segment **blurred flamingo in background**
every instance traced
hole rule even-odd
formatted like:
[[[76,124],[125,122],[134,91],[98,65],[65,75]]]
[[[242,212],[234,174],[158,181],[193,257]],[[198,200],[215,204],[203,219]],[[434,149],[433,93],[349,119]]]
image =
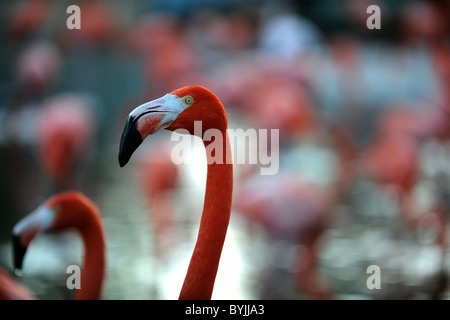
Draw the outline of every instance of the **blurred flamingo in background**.
[[[70,188],[75,187],[77,183],[76,179],[80,179],[82,165],[86,163],[86,158],[89,154],[88,150],[93,146],[93,141],[96,131],[96,126],[95,115],[92,109],[90,102],[82,96],[74,94],[61,94],[51,97],[44,102],[39,115],[39,120],[37,129],[39,153],[39,158],[43,168],[50,178],[53,186],[52,192],[56,192],[64,188]]]
[[[199,62],[193,47],[186,37],[184,29],[181,27],[181,23],[176,15],[166,14],[155,14],[143,16],[132,29],[129,36],[129,45],[131,50],[143,53],[145,77],[150,89],[146,94],[150,96],[158,95],[168,91],[173,88],[185,86],[189,83],[199,83],[203,84],[204,80],[199,71]]]
[[[448,23],[445,17],[445,5],[437,3],[430,3],[420,2],[404,8],[401,19],[401,30],[402,41],[411,49],[421,48],[426,44],[438,82],[438,91],[437,96],[424,102],[418,101],[417,105],[406,102],[392,102],[388,105],[379,122],[374,144],[368,149],[366,160],[366,169],[378,183],[391,189],[399,201],[399,212],[405,224],[413,228],[424,226],[433,230],[438,245],[445,251],[447,240],[449,207],[445,196],[434,200],[436,202],[424,211],[418,205],[413,192],[423,173],[424,160],[420,158],[422,150],[429,142],[438,141],[445,142],[450,136],[449,94],[448,96],[450,51],[446,40]],[[447,179],[448,173],[440,172],[439,177],[432,177],[437,183],[438,193],[447,193],[447,188],[437,180]],[[426,155],[430,158],[435,158],[439,155]],[[443,170],[435,166],[435,171]]]
[[[297,289],[309,298],[316,299],[332,299],[332,293],[319,280],[317,266],[321,237],[331,223],[335,206],[352,182],[355,172],[356,149],[346,131],[339,127],[331,128],[328,134],[319,130],[320,111],[313,108],[307,81],[294,69],[287,68],[276,63],[259,71],[252,71],[263,75],[248,79],[238,100],[239,111],[249,116],[249,120],[257,128],[280,129],[280,172],[273,176],[261,176],[254,170],[249,174],[245,167],[241,170],[233,208],[251,222],[263,228],[270,238],[269,242],[285,240],[298,247],[294,262],[284,248],[276,247],[270,255],[267,265],[271,274],[263,286],[261,294],[266,298],[272,298],[277,295],[277,288],[280,284],[279,273],[276,268],[270,270],[270,265],[286,263],[296,274]],[[328,157],[335,152],[336,158]]]
[[[34,122],[35,114],[42,101],[53,88],[59,77],[61,69],[61,56],[59,51],[53,43],[43,40],[39,40],[29,44],[21,51],[16,60],[15,73],[15,87],[12,91],[12,95],[6,106],[5,117],[9,121],[3,121],[2,126],[2,135],[4,140],[10,144],[25,145],[34,143]]]
[[[266,68],[255,81],[245,88],[243,94],[243,107],[250,116],[252,120],[256,122],[256,128],[272,129],[276,129],[280,130],[280,139],[283,141],[313,133],[317,128],[317,122],[316,115],[312,108],[310,100],[301,78],[295,76],[282,69],[272,68],[274,69]]]
[[[75,299],[80,300],[95,300],[101,298],[105,271],[105,244],[103,228],[99,211],[97,207],[91,200],[81,193],[76,191],[65,191],[51,197],[35,210],[16,224],[13,229],[14,263],[16,269],[22,269],[23,260],[28,247],[32,241],[40,232],[55,233],[61,232],[70,229],[76,229],[82,237],[84,249],[84,257],[81,272],[81,287],[77,291],[75,295]],[[0,292],[7,291],[14,297],[19,298],[31,298],[27,295],[15,296],[16,290],[21,295],[22,290],[11,284],[11,281],[3,279],[2,285],[7,285],[0,288]]]
[[[62,66],[62,59],[60,51],[52,42],[44,40],[36,40],[27,45],[20,54],[17,60],[15,77],[16,77],[17,88],[15,100],[22,103],[27,102],[31,99],[39,99],[51,89],[52,89],[59,79]]]
[[[28,0],[26,1],[18,2],[15,8],[9,23],[9,28],[12,34],[16,37],[20,37],[27,36],[34,33],[34,32],[38,32],[43,27],[49,16],[51,11],[51,1],[45,0]]]
[[[237,190],[237,195],[233,205],[234,210],[242,214],[249,220],[262,226],[268,233],[273,241],[283,239],[296,244],[300,244],[293,267],[297,272],[296,281],[299,289],[311,299],[327,299],[332,297],[331,293],[321,283],[317,274],[317,256],[320,249],[320,236],[329,225],[332,211],[332,202],[328,195],[314,185],[303,183],[296,178],[287,178],[279,175],[277,176],[256,176],[245,181]],[[272,278],[277,276],[276,270],[270,270],[272,274],[263,287],[263,298],[273,297],[276,284],[280,280]],[[274,261],[278,264],[284,264],[283,260],[292,258],[279,252],[274,252]],[[276,251],[281,250],[277,246]]]
[[[3,189],[6,195],[5,200],[10,208],[9,213],[13,216],[30,209],[27,205],[29,199],[35,199],[41,190],[35,186],[39,184],[39,165],[36,159],[36,129],[39,110],[42,102],[54,88],[59,78],[61,70],[61,54],[54,44],[45,40],[35,40],[25,46],[18,54],[14,71],[15,84],[11,91],[11,95],[4,108],[0,118],[0,142],[3,149],[2,154],[4,168],[3,172],[5,181],[9,181],[8,188]]]
[[[166,242],[167,238],[167,234],[176,225],[176,219],[174,209],[174,205],[172,204],[174,193],[180,185],[180,173],[178,168],[171,158],[171,149],[165,144],[160,143],[145,150],[140,156],[137,169],[144,196],[149,208],[149,215],[153,229],[156,256],[160,257],[168,247]],[[173,245],[173,243],[169,243],[169,247]]]
[[[379,122],[374,142],[369,147],[363,160],[363,170],[378,183],[391,192],[391,196],[398,197],[399,205],[399,213],[406,225],[415,228],[422,226],[432,227],[436,236],[437,243],[444,248],[447,241],[447,215],[440,209],[433,208],[428,212],[420,212],[414,198],[413,191],[421,175],[421,165],[420,153],[421,147],[427,140],[436,138],[446,131],[444,124],[448,120],[442,115],[442,111],[438,108],[427,110],[401,107],[398,103],[396,107],[390,108],[383,114]]]
[[[276,266],[284,265],[291,272],[295,273],[295,282],[299,291],[307,297],[313,299],[333,299],[333,293],[322,282],[318,273],[318,263],[322,237],[334,221],[335,217],[336,206],[342,202],[346,192],[351,186],[357,171],[355,167],[357,156],[357,151],[345,132],[335,128],[330,141],[321,147],[305,147],[305,150],[299,149],[299,154],[286,152],[283,157],[291,157],[294,165],[285,164],[275,176],[263,176],[255,173],[251,176],[245,176],[243,180],[239,180],[233,207],[236,212],[241,214],[252,223],[262,227],[269,236],[269,242],[282,243],[281,247],[277,244],[270,255],[267,264],[270,274],[263,285],[261,294],[266,298],[277,297],[277,289],[280,284],[279,273]],[[336,159],[332,158],[326,160],[320,159],[332,150],[336,155]],[[295,258],[290,255],[292,244],[296,248]],[[309,161],[316,162],[316,166],[307,163]],[[275,270],[271,269],[270,265],[275,266]]]
[[[306,77],[298,67],[264,58],[259,58],[251,61],[244,59],[231,65],[226,65],[226,70],[222,70],[217,78],[212,79],[217,89],[234,111],[245,117],[248,125],[256,129],[278,129],[282,143],[305,136],[314,136],[318,129],[318,113],[313,108]],[[240,73],[240,77],[236,79],[236,73]]]
[[[30,291],[30,290],[16,281],[8,274],[6,270],[0,268],[0,300],[33,300],[35,299],[34,295]]]
[[[200,86],[188,86],[176,90],[160,98],[141,105],[132,111],[128,117],[121,138],[119,153],[119,164],[123,167],[129,160],[133,153],[147,136],[163,128],[170,130],[185,129],[192,135],[198,133],[194,129],[194,121],[202,121],[202,137],[206,150],[211,147],[211,141],[203,140],[203,135],[206,130],[212,128],[219,130],[222,140],[214,142],[220,143],[215,151],[221,163],[216,163],[215,159],[211,157],[211,151],[207,152],[208,165],[206,187],[203,211],[197,240],[179,298],[184,299],[210,299],[212,294],[220,258],[230,218],[233,187],[233,166],[230,152],[224,152],[230,148],[230,144],[227,130],[227,117],[223,106],[219,99],[209,90]]]

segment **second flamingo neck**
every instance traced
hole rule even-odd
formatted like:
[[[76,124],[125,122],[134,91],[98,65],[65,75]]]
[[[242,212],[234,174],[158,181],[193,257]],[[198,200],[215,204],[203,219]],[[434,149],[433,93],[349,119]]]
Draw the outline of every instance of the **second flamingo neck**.
[[[103,281],[105,270],[105,245],[102,226],[101,226],[100,222],[93,218],[88,225],[82,227],[80,230],[82,236],[84,247],[84,258],[81,273],[81,288],[77,292],[75,296],[75,300],[97,300],[101,298]]]

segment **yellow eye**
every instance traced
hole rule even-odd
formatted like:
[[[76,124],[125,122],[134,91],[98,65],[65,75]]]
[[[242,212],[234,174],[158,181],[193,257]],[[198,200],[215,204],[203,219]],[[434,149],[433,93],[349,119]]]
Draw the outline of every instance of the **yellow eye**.
[[[194,100],[193,99],[191,96],[188,96],[184,98],[185,103],[188,104],[192,104]]]

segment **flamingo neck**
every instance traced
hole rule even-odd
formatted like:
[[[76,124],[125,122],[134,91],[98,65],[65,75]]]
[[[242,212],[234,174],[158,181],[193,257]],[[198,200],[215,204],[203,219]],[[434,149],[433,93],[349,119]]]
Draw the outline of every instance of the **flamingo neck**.
[[[233,186],[233,168],[231,154],[226,150],[231,150],[228,134],[224,131],[222,132],[223,150],[223,164],[211,163],[210,155],[207,153],[208,164],[207,171],[207,177],[203,211],[200,224],[197,240],[182,289],[179,298],[185,300],[192,300],[196,299],[203,300],[210,299],[212,294],[216,275],[223,246],[230,218]],[[204,141],[205,147],[209,146],[209,142]]]
[[[102,288],[105,270],[105,244],[102,226],[98,216],[91,214],[85,224],[79,228],[82,236],[84,248],[84,258],[81,273],[81,288],[76,292],[75,299],[78,300],[100,300],[102,293]]]

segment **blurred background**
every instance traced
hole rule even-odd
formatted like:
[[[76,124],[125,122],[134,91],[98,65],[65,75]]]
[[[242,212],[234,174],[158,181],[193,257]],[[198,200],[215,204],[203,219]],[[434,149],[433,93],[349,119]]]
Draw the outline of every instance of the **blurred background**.
[[[100,207],[105,229],[107,268],[102,299],[177,299],[195,242],[203,204],[206,170],[203,146],[198,143],[188,164],[174,165],[170,158],[170,132],[161,132],[144,142],[126,167],[120,169],[117,158],[120,136],[128,113],[137,106],[185,85],[200,84],[214,91],[226,108],[230,128],[280,129],[280,171],[274,176],[261,176],[258,165],[236,165],[232,215],[212,299],[450,299],[448,233],[450,205],[450,57],[449,34],[450,8],[449,1],[339,0],[265,1],[247,0],[170,0],[90,1],[23,0],[0,2],[0,266],[13,276],[10,239],[13,225],[55,192],[78,188]],[[84,249],[77,233],[69,233],[39,236],[28,249],[22,276],[14,278],[32,290],[39,299],[71,299],[74,293],[66,288],[66,266],[81,263]],[[75,3],[81,10],[81,30],[68,30],[66,8]],[[381,29],[368,30],[366,7],[374,4],[381,8]],[[367,268],[372,265],[379,266],[381,289],[369,289]]]

